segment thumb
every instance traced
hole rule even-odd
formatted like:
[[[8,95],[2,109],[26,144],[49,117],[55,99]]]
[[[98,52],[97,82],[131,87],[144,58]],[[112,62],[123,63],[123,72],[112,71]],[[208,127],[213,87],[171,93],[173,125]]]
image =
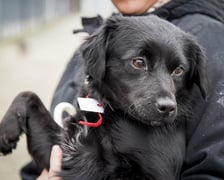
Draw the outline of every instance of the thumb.
[[[51,152],[50,162],[49,177],[50,178],[54,178],[54,180],[58,180],[60,179],[59,177],[57,178],[58,173],[61,171],[62,161],[63,153],[59,145],[54,145]]]

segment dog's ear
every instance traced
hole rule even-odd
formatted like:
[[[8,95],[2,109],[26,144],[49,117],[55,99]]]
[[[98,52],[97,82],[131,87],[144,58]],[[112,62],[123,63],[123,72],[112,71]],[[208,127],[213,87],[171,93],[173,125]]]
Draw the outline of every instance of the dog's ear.
[[[101,80],[104,76],[105,72],[106,50],[105,44],[106,40],[105,30],[104,29],[104,25],[98,29],[91,35],[87,38],[85,42],[81,45],[80,49],[82,57],[85,63],[87,74],[94,79],[99,80]]]
[[[106,64],[106,60],[107,48],[109,44],[108,41],[109,40],[111,35],[114,31],[116,24],[117,20],[116,22],[117,17],[111,17],[100,27],[90,36],[86,39],[86,41],[82,44],[80,48],[82,57],[84,59],[86,67],[87,74],[92,78],[98,81],[100,81],[104,78],[105,74]]]
[[[192,39],[187,43],[188,45],[188,51],[187,56],[189,60],[191,65],[191,69],[190,76],[191,82],[195,83],[199,88],[204,99],[207,99],[208,95],[209,87],[207,75],[206,70],[206,57],[204,52],[201,46],[193,39],[192,41]]]

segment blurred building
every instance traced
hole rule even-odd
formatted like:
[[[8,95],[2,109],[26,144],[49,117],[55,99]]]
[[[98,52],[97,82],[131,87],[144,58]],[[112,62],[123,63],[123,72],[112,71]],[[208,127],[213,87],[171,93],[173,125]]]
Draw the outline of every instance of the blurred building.
[[[34,28],[38,26],[38,25],[42,25],[64,16],[65,16],[71,13],[80,13],[80,17],[82,15],[87,16],[91,16],[99,14],[105,17],[110,15],[115,9],[110,0],[0,0],[0,40],[19,35],[23,32]]]
[[[19,34],[25,30],[34,28],[38,25],[51,21],[57,18],[65,16],[72,12],[78,12],[80,9],[80,0],[0,0],[0,40],[9,37],[14,36]]]

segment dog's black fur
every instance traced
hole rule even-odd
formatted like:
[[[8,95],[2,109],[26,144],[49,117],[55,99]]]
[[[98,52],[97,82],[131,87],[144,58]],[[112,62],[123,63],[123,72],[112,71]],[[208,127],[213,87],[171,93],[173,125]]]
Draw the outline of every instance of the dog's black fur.
[[[185,153],[185,123],[190,117],[194,97],[205,98],[207,93],[207,82],[205,70],[205,62],[203,52],[192,36],[183,32],[171,24],[155,16],[139,17],[131,17],[115,16],[110,18],[92,35],[86,41],[81,47],[81,51],[89,81],[87,90],[91,97],[96,98],[104,104],[105,109],[103,124],[97,128],[88,128],[77,123],[85,117],[89,122],[98,119],[94,113],[78,112],[67,124],[65,130],[59,128],[43,105],[35,93],[27,92],[19,94],[15,99],[0,124],[0,151],[4,154],[10,153],[15,147],[21,133],[26,133],[28,140],[28,150],[38,164],[44,168],[49,166],[49,158],[52,145],[60,144],[64,152],[62,172],[59,174],[65,179],[90,180],[173,180],[178,179]],[[192,95],[192,91],[199,86],[200,91],[198,95]]]

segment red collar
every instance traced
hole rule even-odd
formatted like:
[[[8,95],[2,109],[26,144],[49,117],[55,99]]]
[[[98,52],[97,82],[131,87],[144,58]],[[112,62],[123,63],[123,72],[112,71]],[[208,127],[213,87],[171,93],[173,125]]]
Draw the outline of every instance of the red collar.
[[[98,122],[93,123],[86,121],[81,120],[80,119],[79,124],[91,127],[98,127],[102,124],[103,120],[101,113],[98,112],[98,117],[100,118],[96,121]],[[85,98],[89,98],[90,97],[89,93]],[[99,106],[103,106],[103,105],[99,103],[100,104],[96,104]]]

